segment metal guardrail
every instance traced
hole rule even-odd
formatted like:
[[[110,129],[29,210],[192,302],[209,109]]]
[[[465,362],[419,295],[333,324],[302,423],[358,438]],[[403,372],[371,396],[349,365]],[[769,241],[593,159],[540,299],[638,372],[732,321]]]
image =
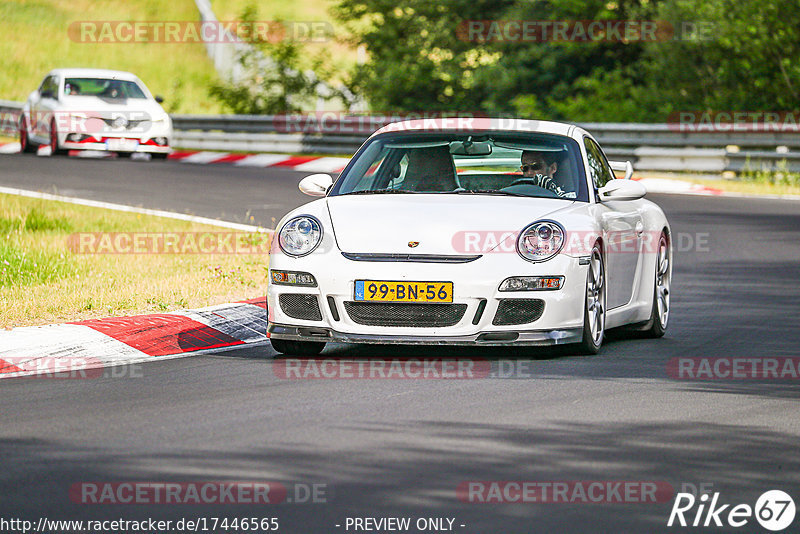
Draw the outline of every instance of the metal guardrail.
[[[775,168],[783,160],[788,170],[800,173],[800,134],[788,132],[734,131],[682,131],[675,126],[666,124],[610,123],[587,123],[581,125],[596,137],[611,159],[629,159],[637,170],[683,172],[719,173],[726,171],[740,172],[747,169]],[[375,129],[396,119],[388,117],[357,116],[337,118],[332,126],[313,116],[211,115],[172,115],[174,134],[173,145],[183,148],[206,150],[340,154],[352,154]],[[0,117],[3,125],[15,124],[22,103],[0,100]]]
[[[19,117],[23,104],[21,103],[3,100],[0,100],[0,134],[16,136],[18,131],[17,124],[18,126]]]

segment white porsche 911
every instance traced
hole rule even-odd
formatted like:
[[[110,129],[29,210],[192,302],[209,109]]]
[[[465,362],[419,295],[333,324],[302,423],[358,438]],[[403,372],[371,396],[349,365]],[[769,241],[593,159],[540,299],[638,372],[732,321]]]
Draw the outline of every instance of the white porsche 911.
[[[398,122],[376,131],[362,146],[336,180],[325,174],[310,175],[299,183],[303,193],[322,197],[291,212],[280,221],[272,244],[268,293],[269,335],[273,348],[280,353],[317,354],[327,342],[520,346],[575,343],[583,353],[597,353],[609,328],[627,326],[655,337],[663,336],[668,323],[672,269],[670,226],[660,207],[644,199],[645,187],[629,179],[633,170],[628,162],[610,164],[592,135],[577,126],[552,122],[500,119],[442,119]],[[627,171],[625,179],[616,179],[611,168]]]
[[[70,150],[89,150],[115,152],[121,156],[128,156],[134,153],[149,153],[154,158],[166,158],[171,151],[170,143],[173,133],[171,119],[161,106],[162,97],[153,97],[141,80],[129,72],[95,69],[56,69],[47,74],[38,89],[29,95],[19,120],[19,136],[22,153],[35,153],[40,145],[50,145],[51,155],[63,154]]]

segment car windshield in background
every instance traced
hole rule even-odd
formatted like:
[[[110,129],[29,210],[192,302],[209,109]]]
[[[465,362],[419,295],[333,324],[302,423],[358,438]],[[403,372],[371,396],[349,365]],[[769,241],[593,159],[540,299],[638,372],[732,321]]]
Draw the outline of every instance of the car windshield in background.
[[[146,97],[143,91],[135,82],[131,81],[118,80],[98,78],[67,78],[65,81],[64,92],[65,96],[91,96],[112,99],[145,99]]]
[[[498,132],[478,135],[458,133],[421,135],[395,134],[376,137],[359,155],[352,166],[337,182],[329,195],[426,193],[443,194],[478,194],[560,198],[583,201],[589,201],[577,144],[571,139],[557,135]]]

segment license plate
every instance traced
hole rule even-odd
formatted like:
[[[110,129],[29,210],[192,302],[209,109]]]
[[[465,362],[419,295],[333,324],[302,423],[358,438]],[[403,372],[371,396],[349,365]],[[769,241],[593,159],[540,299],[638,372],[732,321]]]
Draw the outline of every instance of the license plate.
[[[355,284],[354,301],[404,302],[449,303],[453,302],[453,282],[418,282],[363,280],[356,280]]]
[[[121,138],[117,139],[106,139],[106,149],[110,151],[134,151],[138,148],[139,144],[139,140],[135,139],[130,139]]]

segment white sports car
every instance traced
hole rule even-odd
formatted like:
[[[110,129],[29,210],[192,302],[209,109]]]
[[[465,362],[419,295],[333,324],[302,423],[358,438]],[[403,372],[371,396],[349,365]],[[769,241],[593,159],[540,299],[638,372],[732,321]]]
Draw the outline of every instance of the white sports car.
[[[35,153],[40,145],[49,145],[52,155],[63,154],[70,150],[91,150],[117,152],[121,157],[135,153],[149,153],[155,158],[166,158],[171,151],[170,142],[173,133],[171,119],[161,106],[162,97],[153,97],[143,83],[134,75],[128,72],[94,69],[56,69],[47,74],[38,89],[30,94],[24,106],[19,123],[19,136],[22,153]]]
[[[583,353],[597,353],[608,328],[627,326],[660,338],[668,325],[672,265],[670,226],[660,207],[644,199],[645,187],[629,179],[633,171],[630,163],[610,164],[592,135],[577,126],[552,122],[500,119],[445,119],[398,122],[376,131],[358,151],[336,181],[322,173],[301,180],[300,189],[309,195],[324,197],[297,208],[279,221],[271,252],[268,294],[269,336],[276,352],[295,354],[319,354],[326,342],[481,345],[538,345],[576,343]],[[611,168],[627,171],[625,179],[616,179]]]

